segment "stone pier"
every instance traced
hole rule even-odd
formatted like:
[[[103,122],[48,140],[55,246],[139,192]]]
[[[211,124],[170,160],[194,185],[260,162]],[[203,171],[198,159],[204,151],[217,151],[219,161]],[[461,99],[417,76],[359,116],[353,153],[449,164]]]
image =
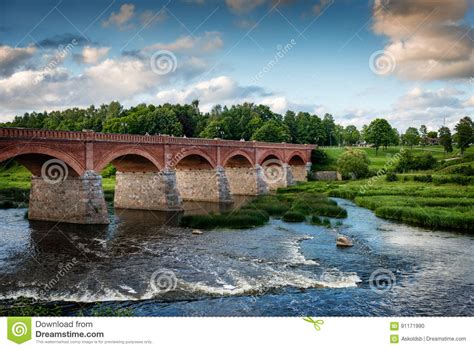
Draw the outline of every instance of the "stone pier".
[[[102,187],[102,177],[91,171],[86,171],[83,177],[70,177],[63,180],[53,181],[32,175],[29,205],[28,218],[32,220],[53,221],[64,223],[93,224],[109,224],[108,214]]]
[[[170,169],[159,172],[116,172],[116,181],[114,201],[114,207],[118,208],[127,209],[156,210],[171,211],[182,210],[182,201],[179,194],[176,183],[176,175],[173,170]]]

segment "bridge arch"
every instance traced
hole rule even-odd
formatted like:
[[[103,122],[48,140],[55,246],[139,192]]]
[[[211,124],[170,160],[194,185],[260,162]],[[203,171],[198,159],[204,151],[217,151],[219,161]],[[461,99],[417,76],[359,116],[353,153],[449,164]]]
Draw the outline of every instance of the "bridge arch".
[[[307,177],[307,170],[306,166],[305,157],[303,153],[298,151],[294,151],[294,152],[289,155],[291,156],[288,156],[288,162],[287,162],[289,166],[291,171],[292,181],[295,182],[301,182],[306,181]]]
[[[203,151],[199,149],[192,149],[182,152],[178,158],[179,160],[175,163],[173,167],[177,169],[193,169],[191,168],[200,169],[212,169],[216,168],[217,164],[208,154]]]
[[[302,152],[298,151],[295,151],[289,155],[287,159],[287,163],[290,165],[305,165],[306,163],[305,158],[306,158]]]
[[[100,173],[110,162],[121,172],[159,172],[163,167],[161,163],[148,152],[140,148],[121,147],[123,148],[116,149],[110,152],[103,157],[94,168],[95,172]]]
[[[279,160],[278,161],[282,164],[283,164],[285,159],[279,153],[279,152],[273,150],[269,150],[265,152],[259,157],[259,159],[257,163],[260,165],[262,165],[267,161],[273,159]]]
[[[249,167],[247,166],[237,166],[238,164],[245,165],[255,166],[254,162],[250,156],[246,153],[240,150],[236,150],[228,155],[222,162],[224,167]]]
[[[41,176],[41,168],[46,161],[50,159],[58,159],[68,166],[69,170],[69,175],[77,177],[83,175],[86,169],[81,164],[81,162],[66,152],[55,147],[55,148],[42,144],[31,143],[21,144],[21,143],[2,149],[0,156],[0,163],[10,159],[15,159],[28,169],[34,176]]]

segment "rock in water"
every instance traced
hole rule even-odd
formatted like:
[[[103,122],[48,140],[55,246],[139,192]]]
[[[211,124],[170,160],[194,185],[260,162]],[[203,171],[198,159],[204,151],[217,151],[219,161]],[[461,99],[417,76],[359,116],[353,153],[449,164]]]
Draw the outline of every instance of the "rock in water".
[[[201,230],[195,229],[193,231],[192,229],[192,234],[197,235],[202,235],[203,233]]]
[[[336,246],[339,247],[352,247],[353,245],[353,243],[348,237],[344,236],[338,236],[336,240]]]

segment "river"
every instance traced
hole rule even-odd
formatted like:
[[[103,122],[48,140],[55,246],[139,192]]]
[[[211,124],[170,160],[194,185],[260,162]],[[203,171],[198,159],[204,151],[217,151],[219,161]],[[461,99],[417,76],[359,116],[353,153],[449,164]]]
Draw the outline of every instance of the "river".
[[[8,307],[20,296],[36,299],[47,306],[59,305],[67,315],[87,313],[103,304],[113,308],[131,308],[136,316],[458,316],[474,316],[473,294],[474,288],[473,261],[474,237],[457,233],[428,230],[378,218],[370,211],[343,199],[335,199],[349,214],[335,229],[300,223],[285,223],[274,218],[266,226],[247,230],[216,229],[197,236],[177,225],[177,215],[135,211],[118,211],[111,215],[112,224],[103,227],[31,222],[24,218],[25,209],[0,210],[0,307]],[[335,239],[340,232],[354,240],[354,247],[343,249],[335,247]]]

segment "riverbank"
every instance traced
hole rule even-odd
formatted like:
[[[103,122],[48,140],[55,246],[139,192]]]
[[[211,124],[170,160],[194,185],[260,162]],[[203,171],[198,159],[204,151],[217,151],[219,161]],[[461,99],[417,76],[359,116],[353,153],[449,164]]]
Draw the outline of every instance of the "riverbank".
[[[375,212],[376,216],[387,219],[399,221],[412,225],[420,226],[432,229],[453,230],[474,234],[474,187],[470,185],[462,185],[450,183],[444,184],[437,184],[430,182],[419,182],[412,180],[401,180],[390,182],[383,176],[377,179],[369,179],[334,182],[326,182],[320,181],[304,183],[294,187],[279,189],[278,193],[317,193],[335,197],[350,199],[358,205],[369,209]]]

